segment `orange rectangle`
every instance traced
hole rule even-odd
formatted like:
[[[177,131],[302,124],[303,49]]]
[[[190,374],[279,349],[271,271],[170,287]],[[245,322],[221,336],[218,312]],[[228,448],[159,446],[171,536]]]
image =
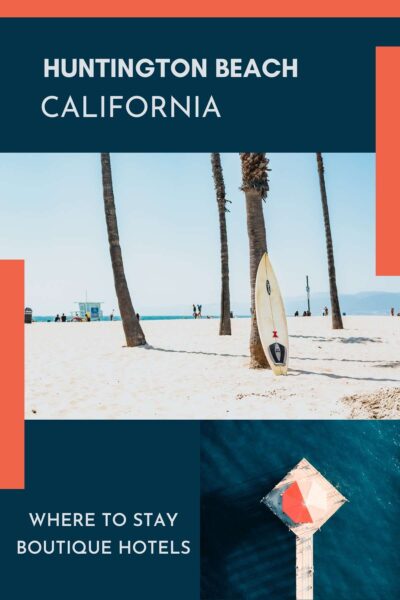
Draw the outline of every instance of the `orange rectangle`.
[[[24,484],[24,260],[0,260],[0,411],[0,489],[24,489]]]
[[[400,86],[399,82],[400,64],[400,47],[377,47],[376,52],[376,275],[400,276],[400,237],[399,233],[400,219],[400,179],[399,175],[400,155],[399,145],[400,133]]]
[[[328,2],[322,2],[318,0],[286,0],[285,2],[267,3],[263,0],[255,0],[244,5],[225,0],[216,1],[212,0],[204,0],[198,3],[191,3],[186,0],[172,0],[168,2],[157,0],[150,2],[132,2],[132,0],[115,0],[109,3],[92,0],[72,0],[68,2],[58,3],[53,0],[21,0],[17,2],[4,2],[0,10],[0,16],[7,17],[396,17],[400,16],[400,3],[396,0],[382,0],[378,3],[367,2],[359,0],[339,0]]]

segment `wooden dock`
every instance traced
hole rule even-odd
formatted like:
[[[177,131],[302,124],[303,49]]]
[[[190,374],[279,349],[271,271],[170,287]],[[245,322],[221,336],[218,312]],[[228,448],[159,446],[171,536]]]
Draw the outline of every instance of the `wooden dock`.
[[[296,536],[296,600],[313,600],[313,575],[314,571],[313,552],[313,537],[312,535],[308,537],[300,537]]]
[[[282,520],[285,524],[296,536],[296,600],[313,600],[314,565],[313,560],[313,536],[322,526],[347,500],[334,486],[304,458],[261,500],[275,515]],[[313,499],[314,504],[310,509],[313,518],[309,515],[302,521],[297,519],[293,521],[283,509],[282,499],[285,493],[294,484],[308,491],[312,487],[315,491]]]

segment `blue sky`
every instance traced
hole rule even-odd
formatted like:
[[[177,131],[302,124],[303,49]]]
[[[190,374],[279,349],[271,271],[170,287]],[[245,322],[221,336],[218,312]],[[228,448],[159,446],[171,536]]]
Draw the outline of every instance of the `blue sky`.
[[[3,154],[0,163],[0,257],[26,259],[26,301],[38,315],[74,310],[74,302],[83,299],[87,290],[89,300],[102,300],[106,313],[116,307],[102,202],[100,158],[98,154]],[[174,313],[195,302],[205,305],[219,305],[219,234],[216,204],[208,154],[112,154],[114,185],[126,273],[136,309],[143,314]],[[264,208],[270,256],[285,297],[304,295],[305,275],[309,274],[313,293],[328,291],[325,242],[315,154],[270,154],[270,192]],[[400,278],[379,278],[375,276],[375,156],[371,154],[325,154],[326,182],[331,216],[339,292],[352,293],[363,291],[400,291]],[[248,251],[244,197],[240,189],[240,160],[238,154],[223,154],[222,159],[228,198],[232,201],[227,218],[230,249],[231,295],[233,303],[249,306]]]

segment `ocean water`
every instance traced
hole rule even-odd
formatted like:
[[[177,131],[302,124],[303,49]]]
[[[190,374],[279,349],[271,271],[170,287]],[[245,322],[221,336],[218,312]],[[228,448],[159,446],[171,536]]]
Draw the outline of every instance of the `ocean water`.
[[[160,316],[154,315],[152,316],[144,315],[139,318],[144,321],[151,320],[149,321],[158,320],[180,320],[193,319],[193,315],[180,315]],[[38,316],[34,315],[34,321],[39,322],[54,322],[55,315],[47,316]],[[103,316],[100,321],[110,321],[109,316]],[[121,321],[121,318],[119,316],[115,316],[113,320],[116,321]],[[212,319],[220,317],[213,316],[208,317]],[[70,320],[71,316],[67,314],[67,319]],[[204,320],[207,317],[203,317]],[[243,318],[241,317],[235,317],[238,318]]]
[[[295,537],[260,501],[302,457],[307,458],[349,501],[314,535],[314,586],[315,600],[394,600],[400,597],[399,559],[400,509],[400,424],[395,421],[211,421],[202,423],[201,466],[202,600],[293,600],[295,596]]]
[[[141,315],[140,319],[144,321],[165,320],[189,320],[194,318],[191,314],[189,315]],[[349,316],[387,316],[389,311],[362,312],[353,311],[345,313]],[[34,315],[33,316],[35,322],[54,322],[55,315]],[[205,315],[201,318],[219,319],[219,315]],[[234,318],[249,318],[251,315],[236,315],[236,313]],[[101,317],[101,321],[110,321],[109,315]],[[121,321],[120,316],[114,316],[114,321]],[[67,319],[71,320],[71,315],[67,314]],[[294,313],[288,313],[287,316],[293,316]],[[313,316],[320,316],[319,312]]]

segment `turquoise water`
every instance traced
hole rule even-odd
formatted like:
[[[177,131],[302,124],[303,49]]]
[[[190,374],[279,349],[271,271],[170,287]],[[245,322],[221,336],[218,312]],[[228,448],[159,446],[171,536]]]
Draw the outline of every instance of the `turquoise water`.
[[[304,456],[334,485],[350,500],[314,535],[315,587],[315,600],[393,600],[400,597],[400,580],[398,574],[398,558],[400,526],[400,449],[399,442],[400,426],[397,421],[232,421],[230,422],[202,422],[202,464],[201,477],[202,499],[202,600],[295,600],[295,536],[259,501]]]
[[[193,316],[181,315],[159,316],[155,315],[151,316],[144,315],[139,318],[144,321],[151,320],[149,321],[158,320],[180,320],[193,319]],[[34,315],[34,321],[39,322],[49,322],[47,321],[53,322],[55,318],[55,315],[49,316],[38,316]],[[105,316],[100,320],[105,321],[110,321],[109,316]],[[113,320],[117,321],[121,321],[121,317],[115,316]],[[215,316],[210,316],[211,319],[220,318]],[[67,319],[70,320],[71,319],[70,315],[67,315]],[[204,320],[207,317],[203,317]],[[236,318],[242,318],[241,316]]]
[[[193,319],[193,315],[169,315],[165,316],[153,315],[141,315],[140,319],[144,321],[165,320],[187,320]],[[34,314],[34,321],[39,322],[53,322],[55,318],[55,315],[38,316]],[[369,315],[376,316],[378,315],[383,316],[387,316],[388,312],[359,313],[353,312],[346,313],[350,316],[353,315],[363,315],[367,316]],[[219,315],[209,315],[201,317],[204,319],[209,318],[212,319],[219,319]],[[249,318],[251,315],[235,315],[234,319],[235,318]],[[104,321],[110,321],[109,316],[103,316],[101,320]],[[118,316],[114,316],[114,321],[119,321],[122,319]],[[66,319],[70,320],[72,315],[68,314]],[[286,316],[293,316],[293,313],[291,313]]]

